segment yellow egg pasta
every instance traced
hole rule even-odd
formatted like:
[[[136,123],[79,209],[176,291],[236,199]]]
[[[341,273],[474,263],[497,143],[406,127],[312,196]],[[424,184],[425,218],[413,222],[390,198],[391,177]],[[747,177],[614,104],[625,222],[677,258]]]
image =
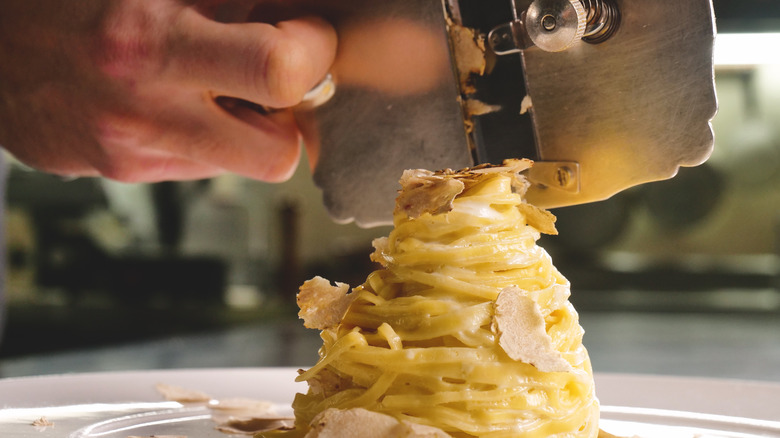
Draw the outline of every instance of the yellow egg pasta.
[[[529,165],[528,161],[510,160],[501,167],[486,167],[457,172],[408,171],[404,176],[394,219],[394,229],[387,238],[377,239],[372,257],[382,268],[370,274],[365,283],[335,300],[339,323],[321,327],[323,343],[318,364],[300,374],[299,380],[309,382],[309,391],[295,398],[296,429],[282,434],[289,437],[318,436],[313,429],[317,416],[329,409],[346,410],[356,408],[384,414],[406,424],[430,426],[452,437],[575,437],[592,438],[598,435],[598,407],[588,353],[582,344],[583,331],[569,299],[569,283],[553,265],[547,252],[537,245],[541,230],[554,233],[554,217],[525,203],[523,196],[527,184],[519,172]]]

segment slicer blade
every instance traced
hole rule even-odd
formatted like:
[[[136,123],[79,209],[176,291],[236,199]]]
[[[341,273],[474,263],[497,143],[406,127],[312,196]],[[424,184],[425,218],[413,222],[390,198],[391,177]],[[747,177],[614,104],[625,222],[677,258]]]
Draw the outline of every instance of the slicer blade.
[[[551,53],[530,49],[522,53],[531,103],[540,161],[550,163],[579,163],[579,191],[561,188],[556,180],[536,180],[530,175],[533,185],[528,194],[529,202],[548,208],[603,200],[631,186],[673,177],[681,166],[696,166],[710,157],[714,142],[711,122],[717,110],[714,77],[713,52],[715,28],[712,6],[710,0],[657,0],[651,1],[615,0],[621,15],[621,26],[610,39],[600,44],[580,43],[565,52]]]
[[[430,0],[360,0],[351,2],[336,24],[340,34],[340,51],[332,74],[337,90],[330,100],[313,110],[298,112],[298,119],[304,133],[304,141],[319,149],[319,157],[314,157],[314,180],[322,191],[324,204],[336,222],[355,222],[363,228],[391,223],[400,177],[404,170],[412,168],[442,169],[470,167],[474,162],[465,134],[458,88],[452,69],[444,15],[441,4]]]
[[[472,117],[473,131],[469,134],[480,162],[497,163],[506,158],[531,158],[537,163],[527,173],[532,185],[527,195],[528,201],[542,207],[551,208],[603,200],[634,185],[673,177],[680,167],[699,165],[710,156],[713,145],[712,120],[717,110],[714,82],[713,50],[715,27],[711,0],[693,0],[682,2],[675,0],[526,0],[445,0],[449,13],[488,38],[488,58],[497,58],[492,68],[473,82],[475,91],[464,99],[473,98],[502,109],[494,113]],[[585,19],[597,21],[582,39],[560,51],[543,50],[528,43],[535,35],[515,35],[529,26],[543,27],[542,20],[552,14],[539,13],[539,8],[579,3],[588,13]],[[512,12],[512,18],[504,23],[490,22],[483,10],[485,1],[492,7],[498,2]],[[534,10],[540,22],[529,22],[528,10]],[[513,32],[514,44],[499,32]]]
[[[507,158],[530,158],[537,163],[527,174],[532,184],[527,196],[531,203],[549,208],[603,200],[633,185],[673,177],[681,166],[697,166],[709,157],[713,144],[711,121],[717,109],[712,55],[715,27],[711,0],[445,0],[441,4],[429,0],[348,0],[336,24],[340,35],[340,52],[334,68],[335,95],[321,107],[297,113],[307,143],[320,153],[313,157],[315,183],[322,189],[324,202],[334,220],[368,227],[390,223],[400,176],[406,168],[457,169],[483,163],[499,163]],[[557,10],[567,19],[576,11],[575,39],[547,44],[545,31],[556,31]]]

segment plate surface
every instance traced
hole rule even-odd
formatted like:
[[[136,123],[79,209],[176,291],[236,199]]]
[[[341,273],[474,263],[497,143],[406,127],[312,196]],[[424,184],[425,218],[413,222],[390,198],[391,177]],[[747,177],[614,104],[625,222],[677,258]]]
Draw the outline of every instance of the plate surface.
[[[210,408],[165,401],[155,388],[156,384],[163,383],[201,391],[215,399],[248,398],[273,402],[280,414],[290,414],[289,405],[295,393],[306,389],[305,384],[295,384],[296,369],[292,368],[259,368],[146,371],[63,375],[0,380],[0,429],[4,438],[53,437],[86,438],[125,438],[132,436],[172,435],[193,438],[228,437],[216,430]],[[602,429],[617,435],[649,438],[780,437],[780,385],[769,383],[645,376],[597,374],[597,389],[602,405]],[[33,422],[44,416],[53,426],[33,426]]]

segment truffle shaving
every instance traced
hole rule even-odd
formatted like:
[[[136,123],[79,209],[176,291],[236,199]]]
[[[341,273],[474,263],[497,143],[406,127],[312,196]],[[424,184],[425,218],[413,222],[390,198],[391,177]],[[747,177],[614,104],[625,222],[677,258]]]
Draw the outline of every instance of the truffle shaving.
[[[476,90],[471,81],[472,75],[480,76],[484,74],[487,65],[485,43],[475,30],[454,23],[450,21],[448,27],[452,47],[455,54],[456,66],[458,72],[461,91],[463,95],[473,94]]]
[[[451,438],[448,434],[437,428],[398,420],[391,416],[366,410],[362,408],[355,408],[344,410],[330,408],[324,411],[315,417],[311,423],[311,429],[304,438]]]
[[[406,170],[401,179],[402,190],[397,200],[396,209],[404,212],[411,218],[417,218],[425,213],[440,214],[451,210],[453,201],[457,195],[464,191],[464,183],[456,179],[443,177],[427,170]]]
[[[258,433],[279,430],[289,430],[294,428],[294,419],[284,418],[268,418],[251,417],[247,418],[229,418],[218,422],[216,429],[221,432],[232,435],[254,435]]]
[[[327,280],[318,276],[301,285],[297,298],[297,303],[300,309],[298,316],[304,320],[304,326],[311,329],[325,330],[337,326],[346,312],[355,297],[348,293],[349,285],[342,283],[338,283],[334,286]]]
[[[499,336],[499,346],[514,360],[529,363],[544,372],[565,372],[572,371],[572,367],[553,346],[551,338],[545,330],[545,322],[539,305],[525,294],[522,289],[515,287],[507,287],[500,292],[496,301],[494,323],[494,330]]]
[[[182,403],[197,403],[208,402],[212,399],[210,396],[200,391],[185,388],[169,384],[159,383],[155,387],[160,394],[167,400]]]
[[[469,117],[474,116],[478,116],[493,113],[501,110],[501,106],[497,105],[493,105],[487,104],[479,100],[475,99],[465,99],[465,106],[467,113]]]
[[[556,218],[553,214],[548,211],[527,203],[519,204],[518,208],[523,214],[528,224],[542,233],[550,235],[557,235],[558,233],[555,226]]]

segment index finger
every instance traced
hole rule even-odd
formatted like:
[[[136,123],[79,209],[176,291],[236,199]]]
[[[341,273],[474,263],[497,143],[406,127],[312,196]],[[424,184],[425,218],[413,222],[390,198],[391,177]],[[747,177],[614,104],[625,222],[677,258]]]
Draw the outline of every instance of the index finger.
[[[167,73],[173,80],[189,82],[220,95],[237,97],[271,107],[290,107],[300,102],[307,91],[323,79],[334,61],[337,41],[335,29],[321,18],[307,17],[281,22],[275,25],[263,23],[219,23],[211,20],[192,9],[186,9],[171,30],[171,49]]]

